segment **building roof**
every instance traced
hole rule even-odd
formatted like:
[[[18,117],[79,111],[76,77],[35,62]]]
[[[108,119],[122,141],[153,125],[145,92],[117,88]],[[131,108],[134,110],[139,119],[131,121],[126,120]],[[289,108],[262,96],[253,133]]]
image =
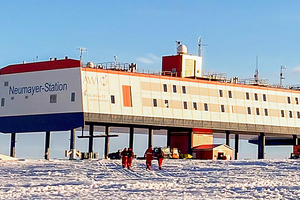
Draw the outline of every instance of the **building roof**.
[[[1,69],[0,72],[1,75],[7,74],[11,74],[27,72],[41,71],[48,70],[59,69],[68,68],[81,67],[81,61],[72,59],[65,58],[67,59],[56,60],[58,59],[56,59],[49,61],[35,62],[31,63],[15,64],[7,66]]]
[[[200,145],[193,148],[193,150],[211,150],[215,149],[215,148],[220,146],[224,146],[230,149],[231,150],[235,150],[229,146],[225,144],[206,144],[204,145]]]

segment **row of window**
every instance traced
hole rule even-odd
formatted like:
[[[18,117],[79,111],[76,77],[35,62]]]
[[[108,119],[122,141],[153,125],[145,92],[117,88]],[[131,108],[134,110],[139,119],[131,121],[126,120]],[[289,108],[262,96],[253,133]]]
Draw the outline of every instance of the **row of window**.
[[[153,106],[156,107],[158,106],[157,99],[153,99]],[[196,102],[193,102],[193,108],[194,110],[198,110],[198,107]],[[183,107],[184,109],[188,109],[187,103],[185,100],[183,103]],[[168,108],[169,108],[169,101],[167,100],[165,100],[165,107]],[[206,103],[204,103],[204,110],[207,111],[208,111],[208,104]]]
[[[194,110],[198,110],[197,102],[193,102],[193,108]],[[153,106],[156,107],[158,106],[157,99],[153,99]],[[256,115],[261,115],[260,110],[260,108],[257,108],[255,109]],[[206,103],[203,104],[204,108],[204,111],[208,111],[208,104]],[[183,103],[183,107],[184,109],[188,109],[187,103],[185,100]],[[264,110],[264,114],[265,116],[269,116],[268,109],[265,108]],[[221,112],[225,112],[225,105],[222,105],[220,106]],[[252,114],[251,107],[247,107],[247,112],[248,114]],[[165,100],[165,107],[168,108],[169,108],[169,104],[168,100]],[[285,111],[283,110],[281,110],[281,117],[285,117]],[[291,111],[289,111],[289,117],[292,118],[293,118],[293,112]],[[300,113],[298,110],[297,113],[297,118],[300,118]],[[233,106],[231,106],[231,112],[233,113],[234,111]]]
[[[57,103],[57,94],[51,94],[50,97],[50,103]],[[5,106],[5,98],[1,98],[1,102],[0,106],[3,107]],[[71,93],[71,102],[74,102],[75,100],[75,93],[73,93],[75,92]],[[25,99],[28,99],[28,97],[26,94]],[[11,100],[14,100],[14,97],[11,97]]]
[[[288,114],[289,118],[293,118],[293,111],[288,111]],[[285,117],[285,110],[281,110],[280,113],[281,113],[281,117]],[[258,108],[256,108],[256,115],[260,115],[260,109]],[[264,112],[265,116],[268,116],[268,109],[264,109]],[[251,114],[251,108],[249,107],[247,107],[247,110],[248,114]],[[300,113],[298,110],[297,113],[297,118],[300,118]]]
[[[254,98],[257,102],[259,100],[258,93],[254,93]],[[246,99],[249,100],[250,100],[250,93],[248,92],[244,93],[246,94]],[[268,95],[264,94],[262,96],[263,101],[267,101],[267,96]],[[299,104],[299,100],[298,97],[295,97],[295,104],[299,105],[297,104]],[[219,90],[219,96],[222,97],[223,97],[223,90]],[[231,98],[232,98],[232,91],[228,91],[228,97]],[[291,97],[287,97],[287,103],[290,104],[291,104]]]
[[[163,90],[164,92],[168,92],[168,89],[167,84],[163,84]],[[173,93],[177,93],[177,85],[173,85],[172,87],[173,91]],[[182,93],[185,94],[186,94],[186,86],[182,86]]]
[[[167,84],[163,84],[163,88],[164,92],[168,92],[168,89]],[[232,91],[229,90],[228,93],[228,98],[233,98],[233,94]],[[254,93],[254,98],[257,102],[259,99],[258,93]],[[173,93],[177,93],[177,86],[175,85],[173,85]],[[185,94],[186,94],[186,86],[182,86],[182,93]],[[264,94],[262,96],[263,101],[267,101],[267,96],[268,95]],[[249,100],[250,100],[250,93],[248,92],[246,92],[246,99]],[[219,90],[219,96],[221,97],[225,96],[223,94],[223,90]],[[287,97],[287,103],[290,104],[291,104],[291,97]],[[298,97],[295,97],[295,102],[298,106],[299,103],[299,101]]]
[[[50,103],[57,103],[57,94],[53,94],[51,95],[50,96]],[[75,100],[75,93],[73,93],[75,92],[71,93],[71,102],[74,102]]]

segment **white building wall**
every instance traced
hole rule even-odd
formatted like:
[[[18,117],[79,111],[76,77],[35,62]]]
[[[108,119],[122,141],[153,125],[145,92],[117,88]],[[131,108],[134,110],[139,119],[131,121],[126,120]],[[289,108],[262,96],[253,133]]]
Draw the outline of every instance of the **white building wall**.
[[[2,75],[0,75],[1,84],[0,87],[0,99],[5,98],[5,105],[0,107],[0,116],[19,116],[26,115],[49,114],[61,113],[82,112],[81,84],[80,79],[80,68],[67,68],[69,69],[64,69],[41,71],[21,73]],[[57,83],[67,86],[62,90],[57,90],[51,91],[52,87],[47,86]],[[8,91],[13,88],[22,88],[23,93],[14,94]],[[50,103],[50,95],[57,95],[57,103]],[[39,87],[39,92],[29,92],[28,87]],[[75,93],[75,101],[71,103],[71,93]],[[4,86],[4,82],[8,82],[8,86]]]
[[[224,83],[200,81],[189,79],[184,79],[168,77],[163,77],[141,74],[133,74],[120,72],[100,70],[95,71],[82,71],[83,81],[85,76],[96,76],[107,84],[99,86],[84,82],[82,83],[83,87],[82,91],[85,95],[83,99],[84,111],[95,113],[106,113],[126,115],[142,116],[159,117],[181,119],[189,119],[209,121],[256,124],[263,125],[286,126],[299,127],[300,120],[297,116],[297,111],[300,111],[300,105],[295,103],[295,97],[300,97],[299,92],[287,90],[278,90],[273,88],[228,84]],[[123,102],[122,85],[127,85],[131,87],[132,101],[132,107],[124,107]],[[96,103],[93,95],[100,96],[100,103]],[[110,102],[111,95],[115,95],[115,105]],[[291,104],[286,103],[287,96],[291,96]],[[204,103],[208,104],[209,111],[204,111]],[[157,99],[157,107],[153,107],[153,99]],[[293,111],[293,118],[289,118],[289,110]],[[163,84],[167,84],[167,93],[163,89]],[[186,86],[186,95],[182,91],[182,86]],[[193,107],[193,102],[197,102],[197,111]],[[221,112],[221,105],[225,106],[225,112]],[[285,117],[281,117],[281,110],[285,111]],[[219,90],[223,90],[223,97],[220,97]],[[232,91],[232,98],[229,98],[228,91]],[[187,102],[187,109],[184,109],[183,102]],[[248,114],[247,107],[251,107],[251,114]],[[258,94],[258,100],[255,100],[254,93]],[[173,85],[175,85],[177,92],[173,92]],[[263,100],[263,94],[266,94],[266,101]],[[265,115],[265,109],[268,109],[268,116]],[[245,98],[248,91],[250,99]],[[166,99],[169,103],[169,108],[165,103]],[[257,107],[259,110],[259,116],[256,112]],[[106,83],[103,77],[107,78]]]

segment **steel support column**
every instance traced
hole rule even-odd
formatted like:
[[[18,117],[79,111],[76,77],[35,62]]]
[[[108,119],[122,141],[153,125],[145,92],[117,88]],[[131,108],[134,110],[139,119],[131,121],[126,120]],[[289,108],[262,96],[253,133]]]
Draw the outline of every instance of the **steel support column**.
[[[230,146],[230,131],[225,131],[226,135],[226,145],[229,146]]]
[[[233,159],[238,160],[239,145],[239,134],[235,134],[235,158]]]
[[[299,144],[298,141],[299,143],[298,136],[299,135],[293,135],[293,144],[294,146]]]
[[[94,134],[93,136],[94,132],[94,125],[92,124],[90,124],[89,133],[89,153],[92,153],[93,151],[93,138]]]
[[[109,145],[110,140],[109,138],[110,130],[110,126],[105,126],[105,136],[106,134],[105,141],[105,146],[104,155],[106,160],[108,157],[109,152],[109,148],[110,144]]]
[[[11,142],[10,155],[11,157],[15,157],[15,147],[16,137],[16,133],[11,133]]]
[[[129,140],[129,149],[130,147],[133,151],[134,137],[134,127],[132,126],[130,126],[130,133],[129,137],[130,135]]]
[[[70,132],[70,150],[75,149],[75,129],[72,129]]]
[[[171,129],[167,129],[167,147],[171,147]]]
[[[49,160],[50,148],[50,132],[48,131],[46,132],[45,145],[45,155],[44,156],[46,160]]]
[[[151,127],[149,127],[149,131],[148,142],[148,148],[153,147],[153,128]]]
[[[264,159],[265,157],[264,153],[265,155],[265,133],[260,133],[259,137],[258,138],[258,159]]]
[[[189,141],[188,146],[188,152],[191,156],[192,155],[193,143],[193,132],[191,128],[188,132],[188,136],[189,140],[188,143]]]

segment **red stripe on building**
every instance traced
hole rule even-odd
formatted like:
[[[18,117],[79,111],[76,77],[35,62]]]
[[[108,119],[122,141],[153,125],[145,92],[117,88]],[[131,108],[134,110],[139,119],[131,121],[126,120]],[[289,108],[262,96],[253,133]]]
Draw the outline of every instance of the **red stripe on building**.
[[[212,134],[213,133],[212,129],[205,129],[197,128],[193,128],[192,130],[194,134]]]

